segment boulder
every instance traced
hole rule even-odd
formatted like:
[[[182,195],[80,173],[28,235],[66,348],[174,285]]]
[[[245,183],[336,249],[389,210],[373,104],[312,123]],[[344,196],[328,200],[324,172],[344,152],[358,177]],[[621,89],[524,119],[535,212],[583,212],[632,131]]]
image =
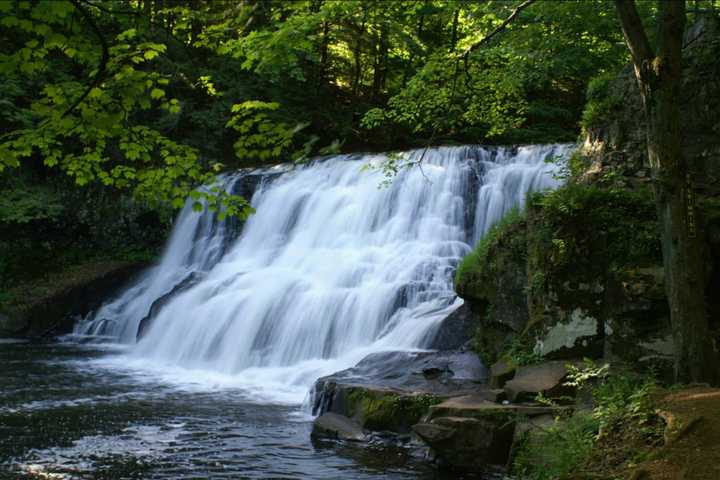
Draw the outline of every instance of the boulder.
[[[314,438],[328,438],[352,441],[363,441],[366,437],[364,432],[360,425],[345,416],[333,413],[326,413],[315,419],[311,436]]]
[[[463,348],[471,341],[474,331],[477,326],[476,320],[467,304],[464,303],[444,319],[438,328],[432,340],[428,345],[428,349],[443,350],[451,350]]]
[[[413,430],[420,439],[430,447],[442,465],[456,470],[480,472],[494,466],[505,466],[508,461],[515,436],[516,423],[517,419],[533,419],[555,414],[561,409],[553,407],[525,404],[504,405],[489,401],[484,394],[472,394],[452,398],[432,407],[423,422],[413,426]]]
[[[320,415],[329,412],[343,415],[352,419],[367,430],[408,433],[412,425],[418,422],[431,406],[450,396],[479,390],[487,391],[488,398],[497,398],[501,392],[490,392],[486,384],[487,371],[476,355],[470,352],[382,352],[368,356],[354,367],[320,379],[316,383],[312,394],[313,414]]]
[[[513,425],[500,418],[490,416],[482,418],[448,417],[438,418],[431,423],[414,425],[413,430],[433,451],[442,465],[451,469],[469,471],[482,471],[493,465],[505,465],[513,440]]]
[[[568,372],[565,361],[551,361],[540,364],[528,366],[519,367],[514,378],[505,384],[504,389],[509,400],[513,402],[524,400],[532,400],[540,393],[547,397],[552,398],[572,393],[572,390],[563,384]]]

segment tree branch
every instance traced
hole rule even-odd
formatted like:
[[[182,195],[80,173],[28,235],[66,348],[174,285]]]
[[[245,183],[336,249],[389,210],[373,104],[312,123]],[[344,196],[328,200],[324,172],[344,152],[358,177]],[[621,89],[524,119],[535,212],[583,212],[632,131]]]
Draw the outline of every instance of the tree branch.
[[[658,50],[661,57],[670,60],[676,68],[680,68],[683,44],[683,37],[686,19],[685,10],[685,0],[676,0],[667,2],[659,2],[659,10],[660,34],[658,40]]]
[[[520,12],[535,2],[537,0],[526,0],[516,7],[506,19],[491,32],[480,40],[470,46],[463,52],[462,56],[466,58],[473,52],[488,42],[495,36],[504,30],[511,22],[515,20]]]
[[[636,8],[635,0],[615,0],[616,8],[621,24],[624,37],[630,51],[634,63],[637,67],[641,67],[644,63],[654,58],[654,54]]]
[[[96,74],[81,96],[64,112],[61,118],[65,117],[77,108],[89,94],[91,90],[97,86],[104,77],[109,59],[109,46],[102,32],[88,10],[81,4],[79,0],[70,0],[75,7],[84,17],[99,40],[102,48],[102,57]]]

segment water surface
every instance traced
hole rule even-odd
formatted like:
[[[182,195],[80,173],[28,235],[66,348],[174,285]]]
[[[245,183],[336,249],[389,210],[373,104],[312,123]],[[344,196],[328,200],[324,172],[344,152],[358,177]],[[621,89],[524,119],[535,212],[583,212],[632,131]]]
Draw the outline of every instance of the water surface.
[[[360,447],[335,443],[318,443],[310,441],[311,419],[300,406],[266,403],[238,388],[204,382],[171,382],[150,372],[122,367],[123,356],[107,347],[61,343],[40,344],[3,342],[0,349],[0,479],[222,479],[226,478],[331,479],[439,479],[460,477],[441,474],[409,450],[395,447]]]

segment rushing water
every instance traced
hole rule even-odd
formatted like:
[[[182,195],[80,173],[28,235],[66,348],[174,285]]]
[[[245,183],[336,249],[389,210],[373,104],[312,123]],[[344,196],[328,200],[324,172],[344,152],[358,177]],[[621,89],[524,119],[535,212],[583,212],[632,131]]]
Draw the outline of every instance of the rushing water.
[[[77,327],[76,334],[109,336],[134,346],[124,362],[150,369],[182,368],[184,372],[223,377],[237,385],[261,390],[272,400],[301,402],[309,386],[319,377],[352,366],[369,353],[385,350],[421,348],[431,339],[436,325],[461,303],[452,289],[453,272],[459,260],[488,228],[513,206],[519,206],[529,191],[555,186],[554,165],[544,160],[566,152],[569,146],[537,146],[518,148],[446,147],[410,152],[403,159],[422,165],[401,171],[389,186],[381,189],[382,173],[365,171],[365,165],[384,161],[380,156],[337,156],[277,175],[263,174],[251,200],[257,211],[244,226],[242,234],[228,241],[231,229],[212,221],[212,213],[194,214],[189,204],[180,215],[162,261],[126,292]],[[141,319],[150,311],[153,302],[179,284],[184,285],[180,292],[163,300],[164,306],[150,319],[139,342],[135,343]],[[240,175],[225,180],[227,190],[246,178]],[[189,284],[186,279],[192,271],[195,276]]]
[[[461,257],[510,208],[521,205],[528,192],[557,186],[549,157],[566,155],[569,145],[510,148],[446,147],[406,153],[402,158],[422,165],[400,171],[390,186],[379,188],[384,176],[363,166],[385,160],[375,155],[334,157],[303,166],[232,175],[222,179],[226,190],[251,195],[256,212],[240,230],[236,222],[217,222],[212,212],[194,213],[189,203],[179,215],[161,261],[94,314],[79,322],[70,343],[55,345],[2,344],[0,348],[3,388],[0,395],[0,466],[17,473],[65,474],[54,478],[418,478],[441,478],[404,450],[388,448],[367,451],[346,447],[329,449],[309,443],[309,419],[300,406],[315,378],[349,367],[372,352],[424,348],[432,338],[440,321],[462,303],[453,293],[453,273]]]
[[[405,449],[388,447],[364,449],[355,446],[310,442],[311,420],[295,406],[256,402],[241,389],[216,388],[190,383],[168,383],[161,378],[106,363],[108,351],[97,346],[62,344],[6,344],[0,344],[0,454],[0,480],[41,479],[77,480],[172,479],[427,479],[458,478],[453,476],[444,477]]]

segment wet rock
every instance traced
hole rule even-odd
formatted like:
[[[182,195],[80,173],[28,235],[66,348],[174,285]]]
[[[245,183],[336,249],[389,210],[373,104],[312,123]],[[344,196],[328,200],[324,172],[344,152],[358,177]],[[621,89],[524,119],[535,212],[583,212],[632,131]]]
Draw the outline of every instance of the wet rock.
[[[459,349],[465,346],[471,340],[477,325],[474,317],[467,304],[463,304],[442,321],[433,339],[428,346],[429,349],[442,350],[450,350]]]
[[[152,304],[147,315],[141,319],[138,325],[138,329],[136,339],[140,340],[151,324],[165,305],[178,295],[188,290],[198,283],[203,278],[203,274],[196,272],[191,272],[181,281],[167,293],[156,299]]]
[[[530,417],[554,413],[563,410],[557,407],[551,407],[530,403],[508,404],[499,404],[488,400],[487,396],[481,393],[474,393],[470,394],[451,398],[429,408],[428,420],[432,420],[438,418],[446,416],[451,417],[460,417],[479,418],[487,416],[502,417],[507,420],[520,415]]]
[[[320,379],[316,382],[313,392],[313,414],[320,415],[327,412],[339,414],[351,418],[367,430],[406,433],[427,412],[429,407],[450,396],[481,390],[489,390],[486,384],[487,371],[476,355],[470,352],[383,352],[369,355],[354,367]],[[497,392],[486,395],[497,398]]]
[[[553,361],[536,365],[519,367],[514,378],[505,384],[504,389],[508,398],[512,402],[521,401],[527,399],[533,400],[540,393],[549,398],[554,398],[573,392],[563,384],[568,372],[565,361]]]
[[[311,436],[314,438],[329,438],[352,441],[362,441],[366,439],[365,433],[359,424],[344,416],[333,413],[326,413],[315,419]]]
[[[16,317],[11,317],[0,313],[0,337],[11,337],[21,335],[23,331],[26,327],[26,323]]]

